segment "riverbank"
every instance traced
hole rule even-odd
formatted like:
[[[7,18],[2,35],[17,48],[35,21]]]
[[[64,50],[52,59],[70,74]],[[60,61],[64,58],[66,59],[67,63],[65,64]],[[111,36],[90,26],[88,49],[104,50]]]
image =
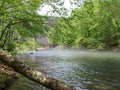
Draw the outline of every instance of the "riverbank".
[[[11,70],[13,69],[7,66],[1,62],[0,63],[0,90],[7,90],[7,88],[9,88],[14,82],[14,81],[18,79],[18,74],[13,70]]]

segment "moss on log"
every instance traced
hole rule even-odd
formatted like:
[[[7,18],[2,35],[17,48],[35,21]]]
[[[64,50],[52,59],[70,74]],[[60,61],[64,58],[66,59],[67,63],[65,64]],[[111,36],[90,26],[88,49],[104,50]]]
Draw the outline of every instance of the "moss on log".
[[[69,85],[68,85],[65,83],[61,81],[55,79],[51,77],[50,77],[42,72],[35,70],[34,70],[23,63],[19,60],[17,60],[19,59],[13,56],[8,54],[2,50],[0,50],[0,60],[1,60],[7,64],[8,65],[12,67],[15,71],[20,73],[26,77],[44,86],[50,89],[55,90],[76,90],[76,89]]]

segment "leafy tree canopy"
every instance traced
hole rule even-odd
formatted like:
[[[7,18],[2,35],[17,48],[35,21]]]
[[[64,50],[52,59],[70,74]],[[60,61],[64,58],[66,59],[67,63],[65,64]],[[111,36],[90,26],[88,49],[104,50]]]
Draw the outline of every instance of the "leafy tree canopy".
[[[85,47],[86,48],[95,48],[99,49],[108,48],[120,45],[120,31],[119,33],[120,27],[120,14],[119,16],[120,11],[120,7],[119,5],[120,1],[118,0],[85,0],[83,4],[80,8],[73,10],[73,11],[70,17],[66,18],[62,18],[58,20],[57,24],[54,29],[53,27],[51,30],[51,39],[52,43],[56,45],[61,44],[75,48]]]
[[[10,43],[17,42],[21,42],[26,39],[24,38],[30,37],[34,37],[40,33],[44,32],[45,28],[44,24],[44,20],[45,20],[43,16],[39,16],[36,11],[38,8],[43,2],[42,0],[0,0],[0,45],[2,48],[6,48]]]

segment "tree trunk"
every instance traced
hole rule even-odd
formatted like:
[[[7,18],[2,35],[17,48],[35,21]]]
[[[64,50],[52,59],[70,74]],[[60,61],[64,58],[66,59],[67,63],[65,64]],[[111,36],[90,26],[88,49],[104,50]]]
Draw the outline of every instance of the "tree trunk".
[[[30,68],[24,64],[15,57],[11,56],[13,55],[8,55],[7,53],[2,50],[0,50],[0,60],[1,60],[6,63],[6,64],[10,66],[16,71],[20,73],[26,77],[44,86],[50,89],[55,90],[77,90],[71,86],[70,86],[63,82],[57,80],[48,76],[43,73],[36,70],[34,70]]]

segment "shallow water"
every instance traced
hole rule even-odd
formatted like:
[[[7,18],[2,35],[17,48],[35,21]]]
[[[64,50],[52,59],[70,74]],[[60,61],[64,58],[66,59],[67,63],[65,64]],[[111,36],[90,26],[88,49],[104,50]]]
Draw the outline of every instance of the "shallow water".
[[[32,51],[33,54],[30,52],[25,53],[27,54],[19,55],[20,60],[21,58],[23,62],[35,69],[40,70],[45,73],[52,77],[57,78],[55,79],[61,80],[75,87],[79,90],[119,90],[120,88],[120,53],[104,52],[98,52],[73,50],[50,50],[46,51],[40,51],[38,52]],[[27,79],[22,77],[20,80],[16,81],[16,83],[8,90],[20,90],[18,89],[25,90],[49,90]],[[24,85],[24,89],[23,87]]]

